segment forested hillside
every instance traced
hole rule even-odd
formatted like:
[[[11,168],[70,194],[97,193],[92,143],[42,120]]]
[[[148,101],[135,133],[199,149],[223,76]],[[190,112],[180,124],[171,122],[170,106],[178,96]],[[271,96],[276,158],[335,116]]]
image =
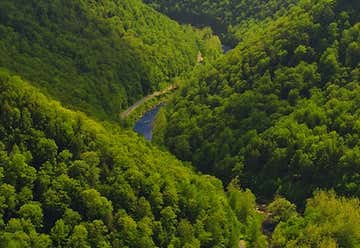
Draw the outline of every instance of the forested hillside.
[[[240,30],[246,29],[249,24],[271,18],[276,15],[280,15],[286,12],[289,7],[298,2],[298,0],[232,0],[228,1],[222,0],[186,0],[182,1],[176,0],[145,0],[143,1],[158,10],[183,23],[190,23],[199,26],[210,26],[223,37],[225,41],[228,45],[237,43],[235,42],[242,38]]]
[[[154,247],[183,248],[358,248],[360,244],[360,2],[345,0],[220,0],[178,1],[146,0],[148,7],[140,0],[0,0],[0,248],[47,248],[54,247],[77,248],[150,248]],[[151,126],[155,126],[153,143],[146,141],[131,130],[118,126],[113,121],[121,110],[142,97],[175,81],[180,85],[174,96],[168,95],[169,103],[165,103]],[[239,44],[226,55],[220,55],[221,42],[208,27],[201,30],[179,24],[154,10],[161,10],[177,20],[197,26],[210,26],[227,41]]]
[[[183,27],[144,4],[139,0],[105,0],[101,1],[87,0],[83,1],[45,0],[31,0],[25,1],[15,0],[1,0],[0,5],[0,66],[5,67],[31,81],[53,97],[74,108],[79,109],[103,119],[115,118],[118,113],[136,100],[167,83],[174,77],[192,68],[197,61],[197,57],[199,50],[209,59],[216,57],[220,51],[220,43],[218,39],[212,36],[209,29],[198,31],[189,26]]]
[[[250,191],[243,191],[234,183],[228,186],[226,195],[220,180],[210,176],[196,174],[191,168],[183,164],[170,155],[154,148],[131,132],[100,125],[83,114],[73,112],[64,108],[57,102],[45,97],[18,76],[13,76],[1,69],[0,79],[0,247],[69,247],[73,248],[98,247],[236,247],[240,239],[245,240],[251,246],[264,247],[266,242],[261,233],[261,216],[255,212],[255,198]]]
[[[313,0],[301,2],[295,7],[289,9],[288,13],[274,20],[269,20],[266,25],[253,26],[238,47],[213,66],[204,67],[194,74],[187,86],[183,87],[168,109],[165,145],[180,159],[193,162],[199,170],[222,178],[225,183],[238,176],[244,186],[250,188],[259,198],[271,199],[276,192],[303,206],[305,200],[316,188],[329,189],[333,188],[340,194],[360,197],[359,131],[360,75],[360,4],[353,1]]]
[[[336,196],[334,192],[316,192],[313,198],[308,200],[304,214],[300,215],[294,211],[294,205],[281,198],[277,198],[268,208],[273,211],[272,218],[278,224],[272,236],[271,247],[278,247],[295,248],[302,247],[306,248],[310,247],[323,248],[335,248],[339,247],[354,248],[360,246],[360,202],[358,198],[349,199]]]

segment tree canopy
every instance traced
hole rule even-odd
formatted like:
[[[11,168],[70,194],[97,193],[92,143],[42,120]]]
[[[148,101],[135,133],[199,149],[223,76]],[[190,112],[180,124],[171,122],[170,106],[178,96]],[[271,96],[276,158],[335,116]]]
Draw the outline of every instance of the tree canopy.
[[[261,232],[261,222],[262,216],[255,211],[255,198],[250,191],[245,192],[235,184],[225,193],[221,181],[213,177],[196,173],[192,168],[175,159],[172,155],[151,146],[132,132],[109,124],[102,124],[90,119],[82,113],[69,110],[42,94],[20,78],[2,69],[0,76],[0,247],[7,247],[235,247],[241,238],[250,244],[260,244],[263,248],[266,242]]]
[[[278,192],[293,201],[303,205],[304,201],[316,188],[335,189],[338,193],[360,197],[358,155],[359,145],[358,138],[359,66],[360,58],[358,54],[360,24],[359,5],[355,3],[331,0],[313,0],[301,1],[295,6],[289,9],[287,14],[272,20],[268,20],[266,25],[256,25],[249,29],[243,41],[232,51],[212,65],[206,65],[196,70],[168,107],[166,124],[162,134],[166,146],[181,160],[190,161],[201,171],[220,177],[224,182],[228,182],[238,176],[243,185],[250,188],[260,198],[270,199]]]
[[[197,55],[199,51],[209,59],[217,57],[220,51],[220,41],[212,35],[210,29],[196,30],[189,26],[181,26],[165,16],[158,13],[138,0],[69,1],[59,0],[52,1],[46,0],[34,0],[24,1],[5,0],[0,2],[0,65],[29,80],[54,98],[60,100],[66,105],[86,112],[101,119],[115,119],[120,111],[140,98],[171,82],[172,78],[190,70],[197,62]]]
[[[210,26],[219,34],[220,34],[227,45],[236,45],[237,41],[241,40],[242,32],[239,30],[247,29],[249,25],[283,14],[291,6],[298,2],[298,0],[214,0],[185,0],[181,1],[175,0],[145,0],[143,1],[161,12],[165,13],[181,23],[189,23],[198,26]]]
[[[321,247],[360,247],[360,141],[360,3],[347,0],[286,0],[174,1],[148,0],[150,7],[137,0],[28,0],[1,0],[0,5],[0,247],[80,247],[145,247],[193,248],[222,247]],[[119,111],[148,93],[174,82],[180,86],[168,104],[163,106],[153,124],[155,129],[153,143],[144,140],[132,131],[113,122]],[[210,25],[226,41],[238,43],[235,49],[224,55],[220,55],[220,42],[209,27],[201,29],[181,25],[154,10],[152,6],[179,20],[197,25]]]

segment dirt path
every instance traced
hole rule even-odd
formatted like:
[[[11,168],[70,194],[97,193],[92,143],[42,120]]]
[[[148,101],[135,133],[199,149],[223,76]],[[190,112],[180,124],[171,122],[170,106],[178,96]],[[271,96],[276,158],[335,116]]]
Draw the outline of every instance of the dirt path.
[[[163,90],[155,92],[150,95],[146,96],[138,101],[136,102],[126,110],[120,114],[120,116],[123,120],[124,119],[130,115],[133,111],[146,102],[158,96],[160,96],[169,92],[173,90],[177,89],[177,85],[172,85]]]

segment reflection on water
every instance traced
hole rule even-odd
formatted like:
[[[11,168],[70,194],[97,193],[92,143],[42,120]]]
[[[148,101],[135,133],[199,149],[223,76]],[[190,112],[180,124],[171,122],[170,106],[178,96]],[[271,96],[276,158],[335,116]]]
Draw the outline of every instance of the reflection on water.
[[[160,104],[147,112],[143,115],[141,119],[136,122],[134,126],[134,131],[144,136],[146,140],[152,141],[152,136],[153,122],[158,112],[162,106],[162,104]]]
[[[223,44],[222,47],[223,53],[226,53],[232,49],[231,47]]]

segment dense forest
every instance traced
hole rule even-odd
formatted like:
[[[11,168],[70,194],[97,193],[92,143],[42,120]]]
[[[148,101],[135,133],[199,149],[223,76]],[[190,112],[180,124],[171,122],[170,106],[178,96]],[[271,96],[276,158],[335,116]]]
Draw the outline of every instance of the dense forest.
[[[277,15],[282,15],[289,7],[298,2],[298,0],[221,0],[186,0],[182,1],[174,0],[145,0],[143,1],[158,10],[183,23],[190,23],[197,26],[210,26],[219,34],[228,45],[235,45],[238,40],[242,39],[242,34],[241,30],[245,30],[253,23],[259,23],[266,19],[270,19]]]
[[[1,0],[0,5],[0,248],[46,248],[55,247],[88,248],[92,247],[141,248],[161,247],[176,248],[315,248],[360,247],[360,48],[360,3],[348,0],[285,0],[177,1],[141,0]],[[166,99],[155,119],[152,142],[146,141],[123,123],[134,123],[133,118],[116,122],[119,112],[141,98],[174,82],[180,87],[175,92],[146,103],[136,111],[140,113]],[[212,28],[225,41],[237,46],[222,56],[220,39],[212,33]],[[159,10],[182,23],[189,23],[196,27],[180,24],[157,11]]]
[[[180,160],[191,161],[201,171],[215,175],[227,182],[238,176],[243,185],[252,189],[258,197],[269,199],[275,194],[281,194],[300,205],[317,188],[329,189],[333,188],[342,195],[360,196],[359,137],[359,123],[360,35],[360,4],[343,1],[316,0],[318,1],[302,1],[285,15],[270,21],[266,25],[255,26],[248,31],[246,38],[232,51],[214,65],[209,65],[199,69],[182,89],[169,107],[164,143]]]
[[[208,59],[216,58],[220,51],[220,42],[208,29],[196,30],[188,26],[181,26],[175,22],[151,9],[138,0],[129,0],[115,1],[111,0],[97,1],[31,0],[27,1],[1,0],[0,5],[0,65],[9,69],[36,84],[52,96],[66,104],[91,114],[101,119],[115,118],[119,112],[133,102],[170,82],[172,78],[192,68],[197,61],[197,55],[200,50]]]
[[[155,149],[131,132],[110,126],[103,126],[80,113],[63,108],[59,103],[47,98],[19,77],[10,75],[6,70],[0,70],[0,192],[0,247],[69,247],[73,248],[94,247],[235,247],[241,238],[254,246],[263,246],[266,242],[260,228],[262,216],[255,211],[255,196],[249,191],[242,191],[235,181],[230,184],[225,194],[220,180],[210,176],[196,174],[192,168],[178,161],[168,153]]]

